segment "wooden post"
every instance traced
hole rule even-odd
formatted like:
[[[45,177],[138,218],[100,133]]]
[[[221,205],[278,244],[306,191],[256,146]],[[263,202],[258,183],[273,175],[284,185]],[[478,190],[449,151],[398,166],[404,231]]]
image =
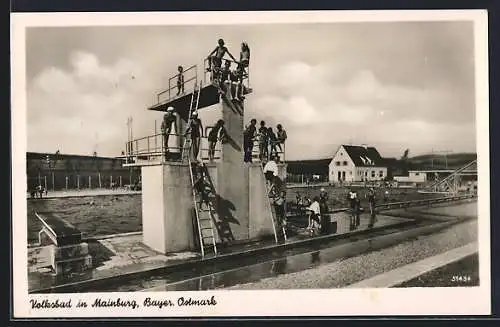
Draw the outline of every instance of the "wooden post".
[[[41,186],[41,177],[39,172],[38,175],[38,186]]]
[[[77,188],[79,191],[80,188],[79,175],[77,175]]]
[[[102,188],[101,180],[101,176],[99,172],[98,175],[98,180],[99,188]]]
[[[89,190],[91,187],[91,177],[89,174]]]
[[[54,171],[52,171],[52,191],[56,190],[55,189],[55,180]]]
[[[44,178],[45,190],[48,190],[47,183],[47,176],[44,176]]]
[[[68,176],[65,176],[65,188],[67,191],[68,187]]]
[[[110,188],[112,188],[113,184],[113,177],[111,174],[110,179]]]
[[[119,185],[121,189],[122,186],[122,177],[120,174],[119,179]]]

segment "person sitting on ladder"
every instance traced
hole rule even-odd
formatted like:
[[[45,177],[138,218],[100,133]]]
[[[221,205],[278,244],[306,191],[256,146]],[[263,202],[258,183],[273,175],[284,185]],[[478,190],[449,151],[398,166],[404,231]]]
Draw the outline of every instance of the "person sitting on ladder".
[[[177,118],[174,107],[168,107],[165,115],[161,125],[161,129],[163,137],[165,154],[169,152],[169,148],[168,141],[172,130],[172,126],[174,126],[176,132],[177,130]]]
[[[194,183],[193,187],[200,198],[200,210],[204,203],[209,210],[210,208],[210,199],[215,195],[212,192],[212,188],[207,176],[206,175],[201,166],[197,166],[192,169],[196,169],[196,174],[197,178]]]
[[[185,133],[186,137],[189,133],[190,134],[192,145],[193,160],[197,162],[200,147],[201,139],[204,135],[203,134],[203,128],[201,120],[198,116],[198,112],[196,110],[194,113],[193,111],[191,118],[190,123]]]
[[[209,162],[213,162],[215,155],[215,148],[218,141],[221,141],[221,143],[224,143],[227,135],[227,133],[224,127],[224,121],[222,120],[218,120],[216,124],[212,129],[208,135],[209,147],[208,156],[209,154]]]
[[[209,62],[209,66],[207,70],[208,71],[212,71],[212,82],[215,78],[215,74],[220,70],[222,64],[222,60],[224,56],[226,53],[231,57],[233,61],[237,61],[236,60],[233,56],[228,50],[223,39],[219,39],[217,47],[207,56],[207,58]]]
[[[177,91],[178,89],[176,96],[179,96],[180,94],[184,94],[184,81],[183,68],[182,66],[178,66],[177,85]]]
[[[274,177],[278,177],[278,165],[276,164],[275,157],[271,156],[270,160],[268,161],[264,167],[264,175],[266,178],[266,182],[269,188],[270,190],[272,186],[274,181]]]

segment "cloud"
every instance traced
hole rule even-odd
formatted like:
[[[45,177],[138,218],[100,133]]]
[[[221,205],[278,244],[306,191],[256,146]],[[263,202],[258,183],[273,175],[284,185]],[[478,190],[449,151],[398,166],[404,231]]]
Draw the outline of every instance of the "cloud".
[[[214,47],[216,39],[223,37],[233,54],[237,55],[239,43],[243,40],[249,41],[252,53],[250,68],[251,83],[254,93],[246,98],[245,122],[251,118],[264,119],[271,127],[282,122],[289,135],[289,155],[303,158],[323,156],[341,143],[351,142],[379,145],[391,152],[398,153],[408,147],[425,151],[442,144],[452,148],[474,150],[474,105],[472,25],[458,22],[428,23],[401,23],[222,26],[91,27],[67,29],[50,28],[30,30],[28,34],[27,51],[29,151],[54,151],[58,148],[65,152],[90,153],[94,144],[99,143],[99,152],[108,155],[118,154],[127,138],[125,122],[128,116],[134,116],[134,137],[153,134],[155,119],[161,119],[161,114],[145,110],[152,103],[156,92],[167,87],[168,77],[174,75],[177,65],[202,64],[201,59]],[[206,126],[220,116],[215,110],[208,108],[199,112]],[[461,135],[468,135],[467,140],[461,141]]]
[[[57,148],[64,152],[75,153],[91,153],[98,143],[98,150],[110,154],[119,152],[126,140],[126,128],[125,124],[127,117],[143,109],[150,93],[148,79],[143,77],[140,65],[126,59],[121,59],[111,65],[102,65],[94,54],[82,52],[73,52],[70,59],[71,68],[67,71],[54,67],[47,68],[35,77],[28,90],[28,144],[36,144],[41,151],[50,149],[55,152]],[[139,116],[139,126],[147,120],[146,112],[143,119]]]

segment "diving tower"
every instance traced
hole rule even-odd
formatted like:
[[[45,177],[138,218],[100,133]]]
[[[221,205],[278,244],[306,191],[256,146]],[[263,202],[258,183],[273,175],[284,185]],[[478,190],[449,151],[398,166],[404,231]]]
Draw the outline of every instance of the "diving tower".
[[[172,106],[177,114],[177,129],[173,146],[164,147],[163,137],[160,133],[127,142],[126,166],[140,166],[142,178],[142,209],[143,243],[159,252],[164,253],[192,250],[200,250],[203,257],[217,254],[217,247],[222,244],[227,246],[267,237],[273,238],[278,242],[276,234],[276,218],[271,206],[261,162],[244,162],[243,136],[244,126],[245,97],[252,93],[249,83],[249,72],[245,72],[239,85],[233,81],[222,81],[215,78],[213,72],[207,72],[205,60],[201,79],[196,64],[184,70],[184,87],[185,93],[177,95],[177,75],[170,77],[168,89],[156,94],[155,103],[146,109],[159,112],[166,112]],[[225,141],[217,147],[215,160],[207,162],[205,154],[207,140],[203,137],[200,151],[201,163],[192,158],[191,147],[187,148],[187,143],[185,133],[193,112],[205,109],[220,110],[226,133]],[[194,171],[195,166],[202,167],[211,184],[213,196],[207,209],[201,206],[193,189],[196,177]],[[286,164],[279,163],[279,173],[282,180],[286,178]],[[236,87],[241,87],[243,97],[236,97]],[[168,153],[176,153],[179,155],[168,157]]]

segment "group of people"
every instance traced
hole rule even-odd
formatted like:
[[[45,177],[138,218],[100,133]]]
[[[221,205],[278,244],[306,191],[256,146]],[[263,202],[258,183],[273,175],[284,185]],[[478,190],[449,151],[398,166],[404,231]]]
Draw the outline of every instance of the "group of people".
[[[184,137],[190,137],[191,141],[191,148],[194,160],[196,161],[199,154],[201,142],[201,138],[205,136],[205,133],[201,119],[198,116],[198,111],[191,112],[191,117],[189,120],[187,128],[183,134]],[[178,116],[173,107],[168,107],[167,111],[164,116],[161,126],[161,130],[163,139],[165,155],[166,157],[169,150],[169,138],[173,129],[178,133],[178,129],[177,122]],[[215,156],[215,150],[217,142],[221,141],[222,143],[226,139],[227,133],[224,127],[224,120],[220,119],[214,126],[210,128],[207,137],[209,144],[208,156],[210,161],[213,161]]]
[[[244,100],[243,91],[243,81],[247,75],[246,68],[249,68],[250,54],[250,48],[246,42],[241,42],[240,59],[238,60],[231,54],[227,48],[223,39],[219,39],[216,48],[209,54],[207,58],[209,64],[207,71],[211,72],[211,81],[217,85],[222,90],[224,90],[224,83],[229,81],[229,85],[236,84],[235,96],[232,97]],[[233,61],[225,60],[223,68],[222,65],[226,52]],[[233,62],[237,64],[235,70],[231,67]]]
[[[38,185],[30,190],[30,194],[31,198],[42,198],[44,193],[46,197],[48,193],[48,190],[41,185]]]
[[[244,130],[244,162],[252,162],[252,155],[255,142],[257,141],[259,146],[259,159],[264,162],[273,158],[279,161],[278,148],[280,153],[283,152],[285,142],[287,138],[287,134],[282,125],[280,124],[277,125],[277,133],[274,133],[272,127],[267,127],[265,121],[261,120],[259,129],[257,129],[257,120],[253,118]]]

